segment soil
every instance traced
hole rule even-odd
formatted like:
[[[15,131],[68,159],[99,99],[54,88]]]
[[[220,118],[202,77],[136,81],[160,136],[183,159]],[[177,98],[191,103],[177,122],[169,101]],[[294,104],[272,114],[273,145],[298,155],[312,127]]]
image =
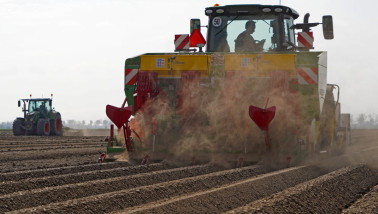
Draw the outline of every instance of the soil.
[[[313,213],[378,213],[378,139],[378,130],[352,130],[352,144],[346,150],[345,154],[334,157],[320,156],[303,165],[277,169],[271,168],[262,164],[251,164],[243,167],[223,166],[212,163],[201,164],[161,162],[147,165],[137,165],[123,161],[104,163],[96,163],[100,152],[107,148],[103,136],[74,136],[50,137],[26,136],[15,137],[3,131],[0,134],[0,212],[21,213],[140,213]]]

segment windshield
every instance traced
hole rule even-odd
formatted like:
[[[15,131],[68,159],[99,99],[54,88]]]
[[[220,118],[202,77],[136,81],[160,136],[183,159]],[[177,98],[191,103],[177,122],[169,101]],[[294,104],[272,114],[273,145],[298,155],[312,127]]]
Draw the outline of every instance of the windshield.
[[[51,108],[49,100],[30,100],[29,103],[29,112],[33,112],[37,110],[40,110],[45,109],[47,111],[51,111]]]
[[[209,26],[208,44],[207,51],[210,52],[263,52],[275,50],[277,49],[279,41],[279,25],[278,16],[272,15],[260,15],[262,14],[254,16],[250,15],[246,16],[222,16],[212,17]],[[292,19],[285,20],[285,29],[284,31],[286,39],[293,42],[293,30],[289,29],[292,24]]]

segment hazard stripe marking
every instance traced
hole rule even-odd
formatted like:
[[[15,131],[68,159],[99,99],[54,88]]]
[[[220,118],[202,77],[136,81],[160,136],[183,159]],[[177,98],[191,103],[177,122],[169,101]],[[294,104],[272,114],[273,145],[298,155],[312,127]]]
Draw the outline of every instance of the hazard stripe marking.
[[[126,69],[126,85],[134,85],[136,81],[136,76],[138,72],[138,69]]]
[[[189,49],[189,44],[190,40],[189,39],[189,35],[187,34],[182,34],[180,35],[175,35],[175,42],[174,42],[176,50]]]
[[[182,49],[185,44],[183,44],[183,42],[185,38],[186,37],[181,35],[180,38],[179,36],[175,42],[175,46],[178,48],[176,49]]]
[[[313,46],[302,37],[301,37],[299,38],[298,39],[298,46],[301,47],[309,47]]]
[[[313,33],[311,32],[299,32],[298,35],[298,46],[301,47],[313,47],[313,40],[314,42]]]
[[[302,68],[305,73],[316,83],[317,83],[317,72],[316,74],[312,68]]]
[[[297,68],[297,72],[298,80],[299,84],[317,84],[318,74],[318,69],[316,68]]]
[[[301,34],[303,38],[307,41],[312,44],[313,40],[313,39],[312,35],[309,34],[310,32],[306,33]]]

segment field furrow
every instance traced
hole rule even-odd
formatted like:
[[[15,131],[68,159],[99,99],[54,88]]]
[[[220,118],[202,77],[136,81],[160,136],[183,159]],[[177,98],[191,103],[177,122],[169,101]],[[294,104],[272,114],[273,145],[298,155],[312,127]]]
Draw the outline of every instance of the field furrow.
[[[191,162],[180,162],[169,160],[158,162],[151,161],[150,165],[139,165],[140,160],[97,163],[99,152],[107,149],[102,136],[74,136],[52,137],[26,136],[15,137],[3,131],[0,136],[0,186],[0,213],[342,213],[378,213],[378,169],[376,165],[378,158],[376,137],[378,137],[378,131],[366,130],[355,130],[353,136],[353,144],[347,148],[345,154],[335,156],[331,154],[313,154],[311,159],[301,165],[284,168],[273,168],[265,164],[271,161],[266,159],[258,164],[235,168],[235,163],[207,163],[199,165],[189,165]],[[127,159],[123,154],[121,159]]]

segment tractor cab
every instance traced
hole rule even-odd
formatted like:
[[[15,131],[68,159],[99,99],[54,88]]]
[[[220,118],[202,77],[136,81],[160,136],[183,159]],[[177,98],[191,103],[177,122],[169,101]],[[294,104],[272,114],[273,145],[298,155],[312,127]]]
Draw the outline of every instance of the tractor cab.
[[[34,112],[44,111],[45,113],[52,111],[52,99],[48,98],[35,98],[31,99],[22,99],[18,101],[18,106],[21,107],[21,100],[23,103],[23,110],[25,114],[30,114]]]
[[[51,106],[52,100],[50,99],[32,99],[28,100],[28,112],[30,113],[36,111],[43,110],[47,112],[51,111],[52,110]]]
[[[296,45],[295,29],[302,29],[302,32],[309,32],[311,36],[310,28],[322,24],[325,39],[332,39],[333,35],[332,16],[323,16],[323,23],[308,23],[309,14],[305,15],[304,23],[295,25],[294,20],[298,18],[299,14],[293,9],[285,6],[277,5],[234,5],[216,6],[205,8],[205,14],[209,17],[207,37],[207,52],[261,52],[282,51],[309,50],[313,47],[308,45],[302,48],[300,44]],[[242,39],[244,31],[245,36],[250,37],[255,48],[238,49],[238,44]],[[247,31],[250,24],[254,25],[254,29]],[[244,43],[242,46],[246,46]]]

